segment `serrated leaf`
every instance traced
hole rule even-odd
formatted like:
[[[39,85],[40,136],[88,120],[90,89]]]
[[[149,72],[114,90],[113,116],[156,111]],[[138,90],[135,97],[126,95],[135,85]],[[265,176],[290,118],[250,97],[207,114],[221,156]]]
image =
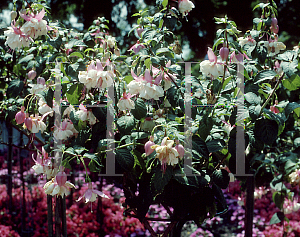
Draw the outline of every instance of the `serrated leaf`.
[[[147,113],[147,108],[145,103],[143,99],[139,98],[137,98],[135,102],[135,108],[131,110],[131,112],[134,117],[135,118],[139,120],[146,117]]]
[[[253,104],[257,105],[260,104],[261,98],[254,93],[253,92],[249,92],[244,95],[244,96],[247,102],[251,103],[249,104]]]
[[[213,182],[219,187],[222,189],[226,189],[227,188],[229,184],[230,178],[227,171],[224,169],[220,169],[222,170],[215,170],[212,174],[211,179],[212,177],[212,182]]]
[[[289,79],[284,79],[282,82],[283,86],[287,88],[288,90],[292,91],[296,90],[300,88],[300,77],[296,74],[292,75]]]
[[[157,194],[161,193],[166,185],[168,184],[172,177],[173,173],[173,169],[171,166],[167,166],[167,167],[164,174],[160,168],[157,168],[151,179],[151,190],[154,196]]]
[[[119,130],[122,134],[130,134],[132,130],[135,126],[135,120],[133,116],[123,116],[117,120],[116,124]]]
[[[125,148],[126,149],[116,149],[115,152],[115,158],[116,160],[123,170],[128,172],[131,171],[134,165],[134,157],[129,150]]]
[[[265,144],[272,145],[275,140],[276,140],[278,132],[278,124],[274,120],[266,119],[260,119],[255,122],[254,134],[256,138],[265,143]]]
[[[70,104],[74,105],[78,105],[79,104],[79,100],[81,97],[81,92],[83,88],[83,84],[73,84],[68,90],[66,94],[66,96]]]
[[[216,139],[212,140],[206,143],[208,150],[210,153],[213,152],[215,152],[223,149],[223,148],[226,144],[224,140],[220,139]]]
[[[10,82],[6,91],[8,97],[11,98],[15,98],[20,94],[23,89],[24,85],[24,82],[18,79],[14,80]]]

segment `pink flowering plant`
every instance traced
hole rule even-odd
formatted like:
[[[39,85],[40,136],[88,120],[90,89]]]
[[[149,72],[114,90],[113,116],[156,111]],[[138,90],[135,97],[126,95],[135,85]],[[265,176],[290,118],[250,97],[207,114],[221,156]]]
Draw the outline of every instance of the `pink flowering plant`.
[[[105,18],[98,18],[86,33],[72,31],[51,20],[50,12],[44,3],[24,4],[24,9],[4,32],[5,41],[1,42],[0,56],[4,62],[0,74],[5,80],[1,82],[1,118],[26,133],[30,138],[27,146],[35,150],[36,133],[40,133],[44,140],[43,148],[33,159],[35,173],[47,177],[47,182],[43,187],[45,194],[62,199],[78,187],[68,180],[67,172],[80,164],[85,171],[86,191],[78,198],[86,203],[102,198],[105,203],[111,198],[93,185],[101,175],[108,174],[116,177],[113,181],[122,186],[125,197],[123,204],[126,215],[135,217],[147,226],[147,214],[151,204],[161,204],[169,213],[171,218],[184,222],[192,219],[199,226],[206,220],[227,211],[228,206],[222,190],[228,187],[231,173],[238,173],[236,165],[239,161],[236,151],[241,149],[246,161],[245,172],[254,173],[258,186],[269,185],[274,189],[273,200],[279,211],[274,214],[270,224],[283,223],[287,214],[299,208],[298,199],[285,184],[299,185],[299,126],[300,106],[299,102],[300,78],[298,62],[299,54],[298,50],[288,50],[278,37],[280,21],[276,18],[277,13],[275,1],[255,6],[255,10],[260,12],[262,18],[253,18],[253,28],[242,35],[236,23],[226,17],[214,19],[219,26],[213,46],[207,49],[208,60],[197,63],[201,73],[197,76],[191,76],[177,59],[181,51],[176,31],[196,6],[191,0],[180,0],[175,5],[173,1],[158,1],[158,11],[153,16],[142,10],[132,16],[137,17],[137,26],[129,33],[136,33],[137,39],[129,49],[120,50],[115,39],[107,28]],[[237,142],[245,140],[245,145],[237,148]],[[124,221],[119,213],[114,221]],[[243,137],[238,137],[239,129],[243,130]]]

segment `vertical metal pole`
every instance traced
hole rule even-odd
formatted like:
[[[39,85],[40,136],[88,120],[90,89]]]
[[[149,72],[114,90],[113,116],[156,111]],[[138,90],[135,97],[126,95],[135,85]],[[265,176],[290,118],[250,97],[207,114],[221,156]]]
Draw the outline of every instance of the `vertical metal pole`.
[[[57,237],[61,237],[62,233],[61,222],[62,221],[61,216],[61,206],[62,201],[61,196],[56,196],[55,214],[55,236]]]
[[[62,216],[61,220],[62,218],[62,233],[63,237],[67,237],[67,230],[66,215],[66,196],[64,196],[61,203]]]
[[[8,158],[7,166],[8,170],[7,179],[7,187],[8,201],[8,205],[9,213],[12,214],[12,165],[13,153],[12,148],[13,136],[12,127],[9,122],[7,122],[8,140],[8,154],[7,158]]]
[[[53,219],[52,202],[52,197],[51,195],[47,195],[47,216],[48,232],[48,237],[53,237]]]
[[[254,199],[254,190],[255,192],[254,186],[255,188],[254,181],[254,176],[248,176],[247,179],[246,183],[247,185],[246,192],[245,219],[245,236],[252,236],[253,228],[252,230],[253,226]]]

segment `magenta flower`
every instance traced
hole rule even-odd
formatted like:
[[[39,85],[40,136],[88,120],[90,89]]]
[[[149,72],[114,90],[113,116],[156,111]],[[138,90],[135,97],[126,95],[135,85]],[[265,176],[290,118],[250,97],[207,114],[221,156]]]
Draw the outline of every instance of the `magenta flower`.
[[[83,195],[84,196],[79,197],[79,200],[78,198],[77,202],[84,198],[85,198],[85,203],[92,202],[96,201],[97,195],[102,197],[104,198],[108,198],[109,200],[109,197],[105,194],[102,192],[92,188],[92,182],[89,182],[88,187],[88,188]]]

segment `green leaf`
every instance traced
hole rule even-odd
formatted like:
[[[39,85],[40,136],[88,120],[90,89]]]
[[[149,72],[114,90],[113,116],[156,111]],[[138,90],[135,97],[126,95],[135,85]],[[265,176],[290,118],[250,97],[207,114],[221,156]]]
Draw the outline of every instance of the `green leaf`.
[[[273,193],[272,197],[273,201],[278,208],[281,209],[282,209],[283,205],[284,198],[283,196],[284,194],[280,192],[277,191]]]
[[[297,70],[298,62],[299,61],[295,60],[291,62],[281,62],[280,66],[282,67],[283,71],[284,72],[285,72],[288,77],[291,78],[292,76],[296,76],[294,74]]]
[[[278,124],[274,120],[266,119],[260,119],[255,122],[255,124],[254,133],[255,137],[266,144],[271,145],[272,145],[275,140],[276,140],[278,132]]]
[[[52,39],[48,38],[47,41],[47,43],[58,50],[60,47],[62,43],[62,38],[60,37],[55,38],[57,39]]]
[[[168,4],[168,0],[163,0],[162,3],[162,4],[165,9]]]
[[[260,104],[261,98],[254,93],[253,92],[249,92],[244,95],[244,96],[247,102],[248,102],[252,105],[253,104],[257,105]]]
[[[208,149],[210,153],[213,152],[215,152],[223,149],[223,148],[226,144],[224,140],[220,139],[216,139],[212,140],[206,143]]]
[[[117,120],[116,124],[119,130],[122,134],[130,134],[133,129],[135,126],[135,120],[133,116],[123,116]]]
[[[209,151],[206,144],[205,143],[198,135],[194,135],[192,138],[192,149],[198,153],[198,154],[193,153],[193,158],[195,158],[197,160],[201,159],[202,157],[206,159],[210,158],[209,157]]]
[[[156,51],[156,55],[164,54],[165,56],[173,58],[174,56],[173,52],[168,48],[161,48]]]
[[[151,64],[151,60],[152,59],[148,58],[144,61],[144,63],[147,69],[150,69],[152,62]]]
[[[81,97],[81,92],[83,88],[83,84],[73,84],[68,90],[66,94],[68,100],[70,104],[74,105],[78,105],[79,104],[79,100]]]
[[[265,70],[261,71],[256,75],[254,79],[255,83],[253,84],[256,84],[262,82],[266,80],[270,80],[274,78],[277,74],[275,71],[271,70]]]
[[[128,172],[131,171],[134,165],[134,157],[128,149],[124,148],[125,149],[116,149],[115,152],[115,156],[116,162],[120,165],[123,170]]]
[[[49,88],[39,93],[43,98],[44,100],[51,109],[53,106],[53,100],[54,94],[53,90],[49,87]]]
[[[7,109],[7,112],[5,114],[5,119],[9,121],[12,121],[15,117],[16,114],[19,110],[17,106],[15,105],[11,105],[13,106],[9,106]]]
[[[278,54],[276,57],[276,59],[286,61],[292,61],[297,58],[297,53],[296,51],[288,50],[287,51],[281,54]]]
[[[74,39],[72,39],[72,40],[65,45],[65,46],[67,49],[71,49],[72,47],[79,46],[87,46],[82,40]]]
[[[230,179],[229,174],[225,169],[220,169],[222,170],[215,170],[212,174],[211,178],[213,183],[214,183],[219,187],[222,189],[226,189],[228,187]]]
[[[300,104],[299,104],[295,102],[290,102],[285,108],[284,110],[286,118],[287,117],[288,117],[290,113],[294,111],[295,113],[295,109],[300,108]]]
[[[78,57],[83,59],[85,57],[79,52],[74,52],[70,54],[69,57]]]
[[[131,112],[135,119],[139,120],[146,117],[147,113],[147,108],[145,103],[143,99],[139,98],[137,98],[135,102],[135,108],[131,110]]]
[[[160,168],[157,168],[151,179],[151,190],[153,194],[153,196],[162,192],[164,188],[169,182],[171,179],[173,174],[173,170],[172,166],[167,166],[167,167],[164,174]]]
[[[218,203],[217,204],[221,205],[221,208],[223,209],[219,210],[220,209],[216,210],[219,212],[216,214],[222,214],[228,210],[228,207],[227,202],[224,196],[223,192],[220,187],[214,184],[213,183],[212,188],[213,194]],[[219,207],[218,205],[217,207]]]
[[[132,138],[137,139],[141,139],[148,138],[148,137],[150,134],[146,132],[132,132],[131,135]]]
[[[270,225],[279,223],[283,221],[285,216],[283,212],[277,212],[276,214],[275,212],[270,221]]]
[[[284,88],[285,86],[288,90],[292,91],[296,90],[300,88],[300,77],[296,74],[292,75],[289,79],[285,79],[282,81]]]
[[[20,59],[18,63],[20,64],[23,63],[27,63],[32,60],[33,60],[34,56],[33,54],[30,54]]]
[[[11,81],[8,86],[6,93],[9,98],[16,98],[22,91],[24,86],[24,82],[18,79]]]
[[[72,170],[72,168],[68,160],[69,159],[63,159],[62,161],[62,165],[66,168]]]

